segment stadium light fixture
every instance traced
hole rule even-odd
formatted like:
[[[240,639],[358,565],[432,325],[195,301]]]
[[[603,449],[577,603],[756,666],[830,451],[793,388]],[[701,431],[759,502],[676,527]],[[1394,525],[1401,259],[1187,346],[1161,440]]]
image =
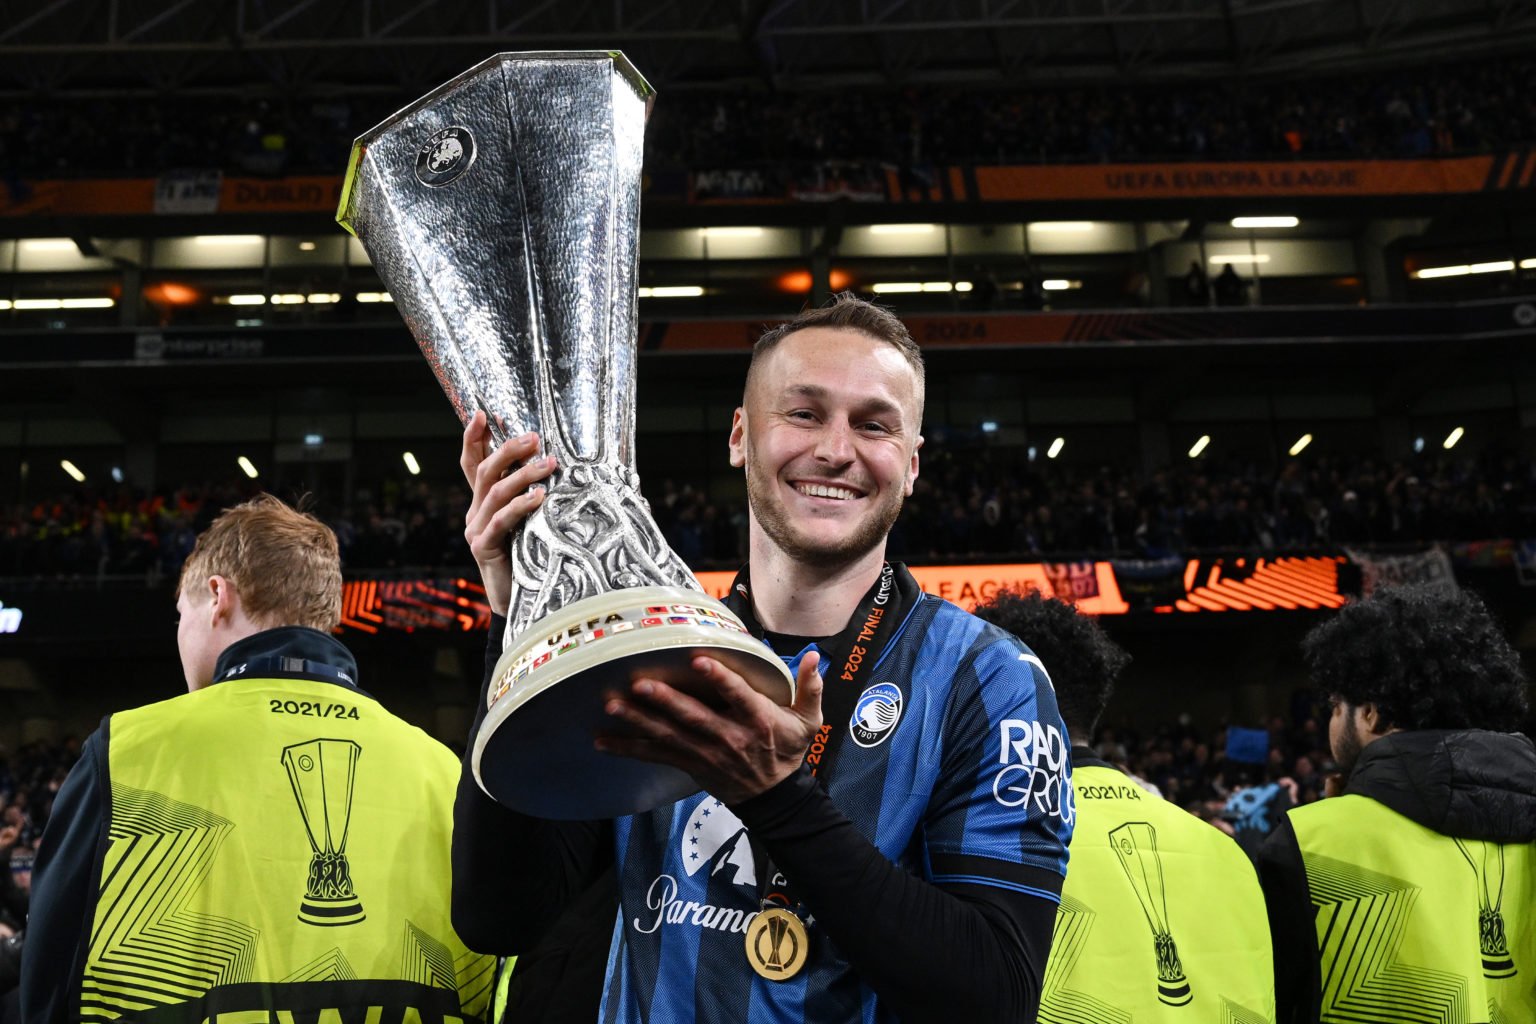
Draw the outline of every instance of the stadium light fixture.
[[[1081,280],[1057,279],[1045,279],[1040,282],[1041,289],[1045,291],[1062,291],[1080,289],[1082,285]]]
[[[392,296],[387,292],[359,292],[356,296],[356,301],[360,303],[393,303]]]
[[[764,234],[764,228],[753,226],[730,226],[726,227],[708,227],[700,229],[702,237],[708,239],[726,239],[759,238]]]
[[[324,436],[319,433],[306,433],[303,438],[303,442],[306,447],[318,447],[324,445]]]
[[[1047,457],[1051,459],[1058,457],[1064,447],[1065,442],[1063,437],[1059,436],[1055,438],[1047,451]]]
[[[0,308],[13,308],[17,310],[45,310],[110,308],[115,305],[115,300],[108,297],[92,297],[90,298],[77,298],[19,299]]]
[[[1211,439],[1210,435],[1202,435],[1192,446],[1188,452],[1189,458],[1197,458],[1203,453],[1210,443]]]
[[[637,298],[695,298],[704,295],[704,289],[699,286],[660,286],[658,287],[641,287],[637,289]]]
[[[193,238],[195,245],[212,246],[225,245],[225,246],[261,244],[264,240],[264,236],[258,235],[200,235]]]
[[[1518,265],[1520,269],[1536,269],[1536,258],[1528,258],[1520,261]]]
[[[86,478],[85,474],[69,459],[63,459],[60,463],[62,469],[74,480],[78,483],[83,483]]]
[[[1271,259],[1270,254],[1230,254],[1210,256],[1208,262],[1212,265],[1221,265],[1236,264],[1240,265],[1267,264]]]
[[[21,240],[19,244],[22,251],[33,252],[48,252],[75,251],[77,247],[71,238],[36,238]]]
[[[1294,457],[1300,454],[1313,440],[1313,435],[1306,433],[1297,439],[1289,449],[1289,455]]]
[[[1464,435],[1464,427],[1456,426],[1445,439],[1443,443],[1443,448],[1447,450],[1451,449],[1461,440]]]
[[[403,454],[403,461],[409,473],[414,476],[420,474],[420,465],[413,453],[406,450]]]
[[[230,305],[242,306],[257,305],[266,305],[267,299],[265,295],[253,294],[236,294],[228,296],[226,301]]]
[[[973,283],[969,281],[950,282],[946,281],[934,281],[932,282],[884,282],[871,285],[871,291],[877,294],[945,293],[952,292],[966,293],[973,290]]]
[[[1489,273],[1512,272],[1515,268],[1514,260],[1503,260],[1478,263],[1469,265],[1469,273],[1476,274]]]
[[[308,252],[315,251],[317,247],[316,243],[313,241],[306,240],[300,242],[297,248],[301,251]]]
[[[869,226],[869,232],[873,235],[909,235],[928,234],[937,230],[937,226],[931,223],[916,223],[912,224],[879,224]]]
[[[998,422],[991,420],[980,422],[980,429],[982,433],[990,434],[998,432]]]
[[[1232,219],[1230,223],[1231,227],[1239,229],[1282,228],[1296,228],[1299,224],[1299,218],[1292,216],[1240,216]]]
[[[311,304],[332,304],[340,301],[340,295],[337,293],[313,293],[306,296],[306,301]]]
[[[297,305],[304,304],[306,298],[303,294],[291,293],[279,293],[270,296],[270,302],[274,305]]]
[[[12,308],[12,304],[10,300],[0,299],[0,311],[10,310]]]
[[[1422,268],[1413,275],[1419,279],[1429,279],[1464,276],[1475,274],[1512,272],[1517,268],[1514,260],[1504,260],[1469,264]],[[1527,263],[1536,268],[1536,260],[1521,261],[1521,267],[1526,268]]]
[[[242,455],[237,458],[237,463],[240,469],[251,479],[257,479],[259,474],[253,463],[246,456]]]
[[[1028,226],[1031,231],[1046,233],[1085,233],[1093,230],[1094,226],[1093,222],[1083,221],[1058,221],[1054,222],[1031,222]]]

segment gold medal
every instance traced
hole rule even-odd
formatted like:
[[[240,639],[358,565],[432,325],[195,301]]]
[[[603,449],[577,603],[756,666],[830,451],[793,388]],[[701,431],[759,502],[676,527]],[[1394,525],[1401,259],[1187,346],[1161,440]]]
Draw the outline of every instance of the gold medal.
[[[773,981],[786,980],[796,975],[803,967],[808,957],[809,947],[808,933],[801,919],[793,913],[783,908],[771,907],[757,913],[747,931],[745,939],[747,958],[751,966],[760,976]]]

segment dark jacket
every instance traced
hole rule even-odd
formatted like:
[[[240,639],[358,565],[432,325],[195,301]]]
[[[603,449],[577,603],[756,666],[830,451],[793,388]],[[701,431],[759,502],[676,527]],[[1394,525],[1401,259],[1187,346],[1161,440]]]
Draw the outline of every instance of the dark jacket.
[[[1449,837],[1503,843],[1536,842],[1536,747],[1527,736],[1476,730],[1417,730],[1390,734],[1366,746],[1345,785],[1345,793],[1368,797],[1422,826]],[[1284,1024],[1317,1021],[1320,1015],[1321,985],[1314,909],[1294,825],[1289,814],[1259,849],[1258,868],[1268,907],[1276,965],[1277,1020]],[[1362,847],[1394,841],[1392,835],[1360,835]],[[1306,813],[1305,806],[1290,813]]]

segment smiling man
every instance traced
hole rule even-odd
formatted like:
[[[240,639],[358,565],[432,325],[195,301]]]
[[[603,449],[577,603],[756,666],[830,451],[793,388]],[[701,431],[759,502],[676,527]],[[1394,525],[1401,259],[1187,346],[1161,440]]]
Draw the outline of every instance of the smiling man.
[[[488,801],[464,767],[455,814],[455,924],[475,948],[513,954],[532,947],[593,876],[616,866],[620,901],[600,1020],[621,1022],[1034,1020],[1074,818],[1066,738],[1048,678],[1036,658],[1016,639],[920,589],[905,567],[886,560],[886,537],[919,471],[924,382],[921,352],[896,316],[847,294],[767,332],[759,341],[728,439],[731,462],[745,471],[750,510],[749,560],[732,587],[730,606],[797,673],[797,702],[779,708],[718,663],[702,656],[693,666],[719,699],[708,706],[657,680],[638,679],[606,709],[631,735],[598,737],[602,750],[679,767],[695,778],[701,792],[655,811],[610,822],[548,822],[517,815]],[[537,484],[553,467],[531,458],[538,440],[527,436],[489,452],[483,416],[466,430],[463,466],[475,492],[465,530],[497,613],[507,609],[507,536],[542,499]]]

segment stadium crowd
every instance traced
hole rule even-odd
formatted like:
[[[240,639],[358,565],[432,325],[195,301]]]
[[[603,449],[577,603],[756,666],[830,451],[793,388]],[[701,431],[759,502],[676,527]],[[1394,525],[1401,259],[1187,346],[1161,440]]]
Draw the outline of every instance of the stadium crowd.
[[[648,131],[647,166],[654,170],[871,160],[920,171],[933,163],[1013,163],[1276,157],[1400,157],[1483,151],[1536,140],[1536,60],[1512,58],[1373,73],[1279,81],[1013,89],[911,88],[900,91],[783,92],[664,90]],[[352,138],[415,96],[367,100],[334,97],[174,98],[11,99],[0,103],[0,177],[17,189],[22,178],[154,174],[173,169],[205,168],[240,174],[338,174]],[[120,128],[109,135],[91,127],[109,120]]]
[[[1385,545],[1536,537],[1536,462],[1511,457],[1471,460],[1424,456],[1402,461],[1321,457],[1289,460],[1278,470],[1245,461],[1191,460],[1150,473],[1072,466],[1006,451],[960,453],[931,445],[924,453],[923,470],[892,534],[893,550],[909,561],[1079,555],[1157,558],[1181,552],[1222,550],[1294,550],[1350,544]],[[256,492],[254,482],[190,485],[147,493],[123,485],[103,492],[84,487],[0,508],[0,577],[176,576],[198,532],[219,510]],[[355,493],[350,505],[334,495],[315,495],[316,510],[338,532],[345,566],[351,571],[466,566],[470,560],[463,539],[463,487],[391,480]],[[745,501],[712,498],[702,486],[663,479],[646,488],[655,519],[675,551],[696,569],[734,568],[744,559]]]

